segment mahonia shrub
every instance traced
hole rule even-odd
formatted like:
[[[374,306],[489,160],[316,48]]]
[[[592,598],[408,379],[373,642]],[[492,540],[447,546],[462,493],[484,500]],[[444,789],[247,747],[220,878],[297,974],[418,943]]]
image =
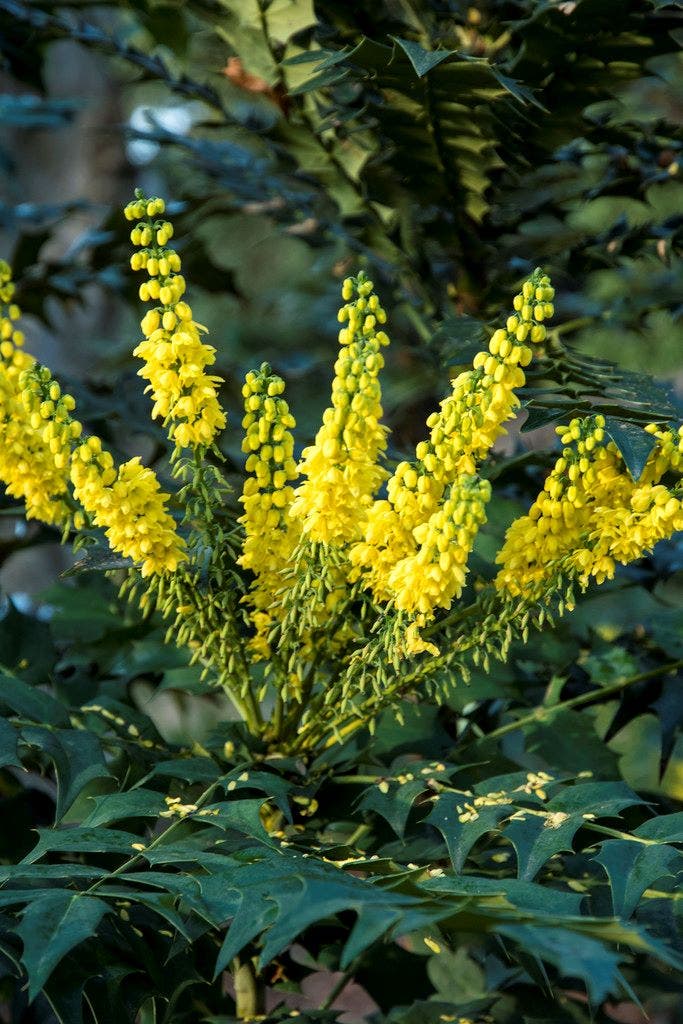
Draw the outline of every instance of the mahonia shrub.
[[[243,386],[245,477],[238,508],[224,474],[219,440],[227,420],[218,395],[223,380],[211,372],[216,354],[193,315],[163,200],[139,194],[125,209],[135,247],[130,266],[146,275],[138,293],[149,308],[141,322],[143,338],[134,350],[153,405],[151,415],[162,422],[170,441],[175,493],[165,493],[155,472],[135,456],[122,464],[76,419],[76,402],[25,350],[9,266],[0,264],[0,475],[10,495],[24,501],[27,517],[54,525],[80,545],[103,532],[111,551],[128,561],[121,590],[148,612],[159,611],[169,622],[167,641],[189,646],[209,685],[224,687],[251,732],[271,747],[299,754],[329,747],[414,690],[437,698],[454,679],[467,679],[469,665],[506,657],[511,642],[573,605],[575,590],[612,578],[617,565],[632,562],[683,526],[683,428],[667,423],[649,424],[654,446],[639,480],[632,477],[599,412],[558,427],[561,453],[529,511],[512,524],[497,558],[499,572],[492,582],[468,578],[468,562],[493,493],[486,466],[491,449],[517,412],[526,369],[545,343],[555,290],[540,268],[524,282],[510,314],[426,422],[428,432],[409,459],[393,464],[386,455],[388,430],[382,422],[381,373],[388,344],[387,317],[372,283],[362,272],[343,281],[338,353],[328,406],[314,442],[295,458],[295,420],[285,396],[285,382],[266,364],[248,373]]]

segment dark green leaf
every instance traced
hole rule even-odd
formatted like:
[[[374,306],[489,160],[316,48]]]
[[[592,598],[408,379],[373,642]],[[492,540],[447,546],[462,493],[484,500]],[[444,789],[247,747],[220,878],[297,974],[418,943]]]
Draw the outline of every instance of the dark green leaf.
[[[643,838],[668,843],[672,842],[683,843],[683,812],[675,813],[652,818],[634,829],[633,834]]]
[[[70,724],[67,709],[48,693],[36,687],[31,686],[21,680],[0,671],[0,704],[4,704],[21,717],[30,719],[38,723],[46,723],[59,726],[66,726]]]
[[[39,841],[25,860],[29,864],[33,863],[49,852],[118,853],[133,857],[137,852],[133,847],[141,842],[140,837],[134,834],[100,827],[96,828],[84,828],[38,829]]]
[[[425,821],[438,829],[444,837],[454,869],[460,872],[471,849],[482,836],[500,831],[499,826],[501,822],[515,811],[515,807],[510,803],[479,807],[473,812],[465,806],[471,801],[466,796],[460,797],[441,795],[436,801],[429,815]]]
[[[26,727],[21,734],[25,742],[37,747],[54,762],[57,782],[57,797],[56,818],[58,822],[74,802],[87,784],[95,779],[109,777],[109,771],[105,765],[101,745],[93,734],[83,730],[49,730],[36,727]]]
[[[390,787],[386,793],[379,788],[379,784],[367,788],[362,795],[358,805],[359,809],[365,811],[371,810],[383,817],[399,837],[403,836],[410,812],[415,799],[425,790],[425,780],[419,778],[411,781],[384,783]]]
[[[634,424],[611,417],[605,417],[606,431],[617,446],[624,460],[625,465],[634,481],[638,482],[642,474],[648,459],[654,447],[656,439],[649,433]]]
[[[669,845],[654,845],[644,846],[640,843],[626,840],[614,839],[603,843],[599,853],[593,858],[604,867],[610,881],[613,911],[616,916],[627,918],[633,914],[644,891],[660,878],[672,875],[683,870],[683,854]]]
[[[161,793],[145,789],[136,789],[129,791],[109,794],[90,798],[94,805],[93,809],[82,821],[82,828],[91,828],[133,818],[157,818],[160,812],[168,808]]]
[[[424,49],[417,43],[412,41],[394,37],[395,41],[407,56],[418,78],[422,78],[430,71],[454,55],[455,52],[446,50],[428,51]]]
[[[8,722],[4,719],[0,717],[0,768],[8,766],[12,766],[21,767],[21,760],[19,759],[17,747],[18,737],[18,731]]]
[[[552,964],[558,968],[563,978],[580,980],[586,985],[591,1001],[597,1005],[610,995],[619,995],[622,991],[622,981],[619,967],[623,957],[594,938],[556,928],[549,928],[527,924],[511,924],[501,926],[500,933],[515,940],[526,952]]]
[[[40,896],[27,906],[17,931],[24,944],[22,959],[29,978],[29,999],[33,1000],[43,987],[53,970],[69,951],[82,942],[93,936],[102,918],[109,910],[107,903],[97,898],[64,892],[56,892]]]

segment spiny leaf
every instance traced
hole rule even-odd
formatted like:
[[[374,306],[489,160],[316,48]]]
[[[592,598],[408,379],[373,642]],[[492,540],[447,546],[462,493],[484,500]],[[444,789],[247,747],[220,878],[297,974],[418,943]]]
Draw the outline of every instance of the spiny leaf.
[[[421,78],[444,61],[455,55],[455,51],[444,50],[428,51],[414,41],[402,39],[398,37],[392,37],[408,58],[417,76]]]
[[[167,809],[163,794],[145,789],[135,789],[91,798],[94,807],[81,823],[83,828],[92,828],[132,818],[157,818],[160,812]]]
[[[652,818],[634,829],[633,834],[640,837],[661,842],[672,843],[672,842],[683,843],[683,812],[675,813]]]
[[[21,734],[26,743],[36,746],[54,762],[57,785],[57,804],[55,814],[56,820],[60,821],[87,784],[96,779],[109,777],[110,773],[105,764],[101,745],[92,733],[82,730],[49,730],[36,727],[26,727]]]
[[[624,460],[625,465],[634,481],[638,482],[656,442],[654,436],[632,423],[610,417],[605,417],[605,430],[617,446]]]
[[[644,846],[637,842],[619,839],[603,842],[599,853],[592,858],[603,866],[610,881],[613,910],[616,916],[627,918],[633,914],[644,891],[656,880],[683,870],[683,853],[665,844]]]
[[[424,823],[434,825],[444,837],[454,869],[460,872],[471,849],[482,836],[499,830],[500,823],[515,811],[514,804],[508,803],[477,808],[476,814],[471,814],[465,806],[469,798],[441,795],[436,801]]]
[[[501,934],[515,940],[527,953],[535,955],[542,961],[550,962],[558,968],[563,978],[576,978],[584,982],[592,1002],[597,1005],[610,995],[619,995],[622,990],[620,966],[623,956],[593,938],[562,930],[529,924],[510,924],[500,927]]]
[[[379,784],[368,787],[362,795],[358,805],[359,809],[365,811],[373,811],[385,819],[399,837],[403,836],[411,809],[416,798],[426,789],[425,780],[419,778],[402,784],[396,781],[386,782],[387,792],[383,792]]]
[[[133,845],[141,842],[140,837],[132,833],[104,828],[69,828],[58,829],[38,829],[39,841],[25,859],[28,864],[33,863],[49,852],[99,853],[117,853],[133,856],[137,853]]]
[[[567,815],[560,813],[555,820],[546,812],[537,812],[524,809],[518,812],[519,816],[509,823],[505,829],[505,838],[514,846],[517,857],[518,875],[520,879],[532,880],[552,856],[561,851],[571,851],[574,835],[586,823],[580,814]]]
[[[453,876],[451,873],[428,879],[421,886],[431,891],[464,895],[489,896],[499,895],[517,908],[551,916],[579,916],[584,895],[560,890],[556,888],[514,878],[498,879],[468,875]]]
[[[102,917],[111,910],[103,900],[93,897],[58,891],[40,896],[28,905],[17,928],[17,932],[24,944],[22,957],[29,979],[29,999],[33,1000],[45,983],[56,966],[71,949],[94,935]]]

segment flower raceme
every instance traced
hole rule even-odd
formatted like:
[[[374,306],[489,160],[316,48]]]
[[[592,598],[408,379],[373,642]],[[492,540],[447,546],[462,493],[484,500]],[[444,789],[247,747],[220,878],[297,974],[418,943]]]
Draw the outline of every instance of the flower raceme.
[[[322,425],[312,446],[304,449],[299,470],[306,480],[297,488],[291,515],[301,520],[303,531],[311,541],[341,545],[360,538],[365,514],[387,473],[378,461],[386,448],[387,428],[380,423],[382,412],[379,375],[384,363],[382,348],[389,344],[389,338],[381,327],[387,318],[371,283],[362,273],[356,280],[345,279],[341,294],[346,303],[339,311],[339,321],[343,325],[339,333],[340,350],[335,366],[331,404],[324,412]]]
[[[191,308],[182,298],[187,284],[180,273],[181,261],[178,253],[167,245],[173,234],[173,225],[160,217],[165,211],[164,200],[157,198],[149,200],[138,198],[124,208],[126,219],[138,222],[131,232],[131,241],[140,248],[131,258],[132,270],[146,270],[149,279],[140,286],[140,300],[156,303],[143,318],[141,326],[145,338],[133,352],[145,362],[138,374],[146,379],[154,402],[152,418],[160,417],[168,428],[169,436],[178,449],[211,445],[227,421],[216,394],[223,378],[205,372],[215,361],[215,349],[201,340],[201,335],[207,329],[194,321]]]
[[[23,351],[23,335],[14,325],[20,314],[17,305],[10,305],[0,321],[0,440],[0,477],[11,495],[25,500],[27,516],[47,523],[80,530],[89,525],[103,528],[111,549],[138,564],[142,575],[175,571],[184,557],[184,545],[166,508],[170,496],[163,493],[153,471],[142,466],[137,456],[116,469],[112,455],[102,449],[101,441],[94,436],[82,441],[82,424],[72,416],[76,403],[72,396],[64,393],[49,371]],[[7,264],[0,263],[0,301],[8,301],[13,293]]]
[[[21,310],[13,301],[14,287],[9,266],[0,260],[0,477],[9,495],[24,500],[27,518],[62,527],[69,523],[70,511],[65,499],[68,491],[68,469],[60,447],[55,447],[55,437],[46,432],[46,424],[39,410],[29,409],[24,402],[22,381],[25,373],[34,367],[36,361],[23,349],[24,335],[17,325]]]
[[[62,393],[58,382],[53,379],[48,368],[33,366],[22,374],[22,399],[32,425],[41,430],[56,466],[64,472],[68,472],[74,499],[81,507],[73,513],[73,525],[78,530],[87,525],[102,527],[112,550],[139,564],[142,577],[174,570],[185,557],[184,545],[166,508],[170,496],[162,493],[154,471],[141,465],[138,456],[116,468],[112,454],[103,449],[100,439],[93,435],[82,441],[82,424],[71,416],[76,404],[72,396]]]
[[[683,427],[676,432],[651,425],[647,429],[656,439],[640,480],[636,482],[629,474],[617,446],[606,437],[604,416],[597,415],[571,421],[568,427],[557,427],[564,449],[528,514],[512,523],[497,559],[502,566],[495,582],[498,589],[514,596],[543,592],[552,578],[564,573],[576,579],[583,589],[593,577],[598,584],[614,576],[617,564],[628,564],[652,550],[655,544],[683,527],[683,506],[680,483],[671,490],[659,482],[666,473],[679,473],[683,462]]]
[[[74,497],[89,515],[94,525],[103,528],[111,549],[139,564],[142,578],[155,574],[174,572],[185,558],[184,544],[177,533],[174,521],[165,508],[170,497],[161,491],[157,478],[152,470],[141,465],[139,457],[134,457],[116,469],[111,454],[103,450],[99,438],[91,436],[73,452],[71,464],[71,477]]]
[[[248,372],[243,389],[245,414],[242,425],[246,433],[241,448],[247,454],[246,467],[247,475],[240,500],[245,510],[239,520],[244,530],[244,542],[239,564],[253,574],[254,580],[246,601],[250,606],[254,633],[251,645],[254,654],[266,658],[270,653],[268,635],[276,618],[278,593],[285,584],[285,574],[290,564],[301,533],[299,521],[289,515],[294,495],[292,483],[299,475],[293,456],[294,440],[291,430],[297,425],[283,396],[285,382],[272,372],[268,364],[263,364],[259,372]]]
[[[452,383],[452,392],[428,419],[429,437],[417,445],[413,462],[400,462],[387,484],[387,498],[375,501],[369,510],[364,538],[351,550],[350,558],[354,568],[352,575],[362,580],[379,601],[396,601],[398,607],[413,607],[414,603],[403,586],[411,577],[408,567],[420,564],[415,558],[424,558],[424,551],[418,554],[422,529],[435,514],[441,520],[444,494],[449,493],[448,502],[453,503],[452,487],[460,480],[474,475],[498,437],[505,433],[504,424],[520,406],[516,392],[525,382],[524,367],[530,363],[533,353],[528,343],[541,343],[546,336],[545,320],[552,316],[554,291],[548,278],[536,270],[513,301],[515,312],[507,319],[506,328],[494,332],[487,351],[477,353],[471,369],[460,374]],[[421,602],[421,614],[430,616],[443,602],[434,595],[433,601],[425,596]],[[451,595],[459,596],[460,588],[455,586]],[[457,564],[462,566],[462,553],[458,553]],[[404,561],[404,571],[397,568]]]

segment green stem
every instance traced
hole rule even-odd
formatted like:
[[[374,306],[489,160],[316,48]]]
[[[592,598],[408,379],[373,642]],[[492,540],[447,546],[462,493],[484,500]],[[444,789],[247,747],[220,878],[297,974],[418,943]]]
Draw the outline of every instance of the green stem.
[[[323,1011],[332,1009],[333,1005],[336,1000],[352,979],[352,975],[355,965],[355,960],[342,974],[333,987],[328,995],[319,1006],[319,1010]]]
[[[445,627],[450,627],[471,616],[477,612],[480,608],[480,602],[475,602],[462,609],[458,609],[444,618],[421,630],[421,636],[427,637],[441,630]]]
[[[272,715],[268,728],[267,736],[274,741],[279,740],[282,734],[283,729],[285,706],[285,702],[281,691],[278,691],[276,697]]]
[[[263,1000],[262,987],[250,961],[241,962],[238,956],[233,959],[233,981],[235,990],[236,1010],[236,1015],[239,1020],[253,1020],[261,1013]]]
[[[373,784],[380,781],[386,777],[382,774],[371,775],[369,774],[357,774],[353,775],[334,775],[333,780],[334,784],[351,784],[360,785]]]
[[[660,845],[660,841],[641,837],[630,834],[588,821],[584,821],[583,827],[610,836],[610,837],[635,842],[644,845]]]
[[[608,686],[579,695],[549,707],[538,707],[526,715],[512,722],[508,723],[476,739],[497,739],[523,728],[528,725],[541,722],[546,723],[559,713],[594,702],[618,693],[630,686],[665,673],[672,672],[683,666],[683,658],[623,679]],[[475,741],[470,739],[466,746]]]
[[[245,712],[244,719],[251,734],[257,737],[262,735],[264,726],[264,721],[261,709],[251,689],[247,688],[242,699],[244,700]]]
[[[573,319],[555,327],[549,332],[552,335],[558,335],[570,332],[579,329],[583,327],[592,325],[595,322],[593,317],[584,316]]]

